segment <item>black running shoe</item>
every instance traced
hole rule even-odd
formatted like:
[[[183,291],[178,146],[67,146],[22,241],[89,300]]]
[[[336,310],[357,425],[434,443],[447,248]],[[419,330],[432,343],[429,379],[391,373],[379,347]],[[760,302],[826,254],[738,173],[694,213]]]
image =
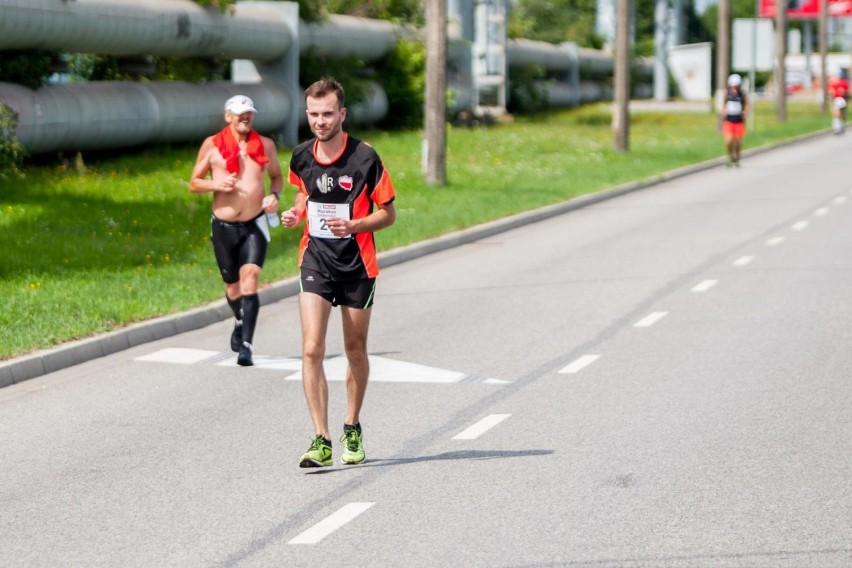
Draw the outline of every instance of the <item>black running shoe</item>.
[[[237,360],[237,364],[241,366],[253,366],[252,350],[252,346],[247,342],[243,342],[240,348]]]
[[[236,320],[230,341],[231,348],[233,352],[239,352],[242,345],[242,320]]]

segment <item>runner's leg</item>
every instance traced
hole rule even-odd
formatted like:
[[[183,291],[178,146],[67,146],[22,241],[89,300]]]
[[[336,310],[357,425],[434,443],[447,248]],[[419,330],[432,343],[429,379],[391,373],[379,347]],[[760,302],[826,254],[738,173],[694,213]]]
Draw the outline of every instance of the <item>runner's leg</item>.
[[[302,352],[303,357],[302,366],[303,387],[310,414],[317,434],[321,434],[325,439],[330,439],[328,424],[328,386],[323,364],[327,329],[331,308],[331,303],[320,296],[309,292],[302,292],[299,297],[299,302],[303,341]]]
[[[240,267],[240,278],[239,285],[242,298],[241,302],[243,319],[242,330],[242,341],[251,344],[253,339],[260,306],[257,294],[261,268],[255,264],[245,264]]]
[[[347,412],[345,423],[354,425],[359,423],[359,417],[366,391],[369,375],[369,363],[367,351],[367,339],[372,308],[360,309],[345,306],[341,306],[345,350],[348,361],[346,380],[347,390]]]

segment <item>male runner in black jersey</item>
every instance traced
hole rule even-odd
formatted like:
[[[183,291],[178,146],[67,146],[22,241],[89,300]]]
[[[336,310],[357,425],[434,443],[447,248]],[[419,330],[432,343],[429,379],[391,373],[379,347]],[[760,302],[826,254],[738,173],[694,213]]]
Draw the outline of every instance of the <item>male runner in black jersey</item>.
[[[206,138],[201,146],[188,188],[194,193],[213,193],[212,212],[212,237],[215,256],[226,288],[226,299],[236,319],[231,338],[231,349],[238,353],[237,363],[242,366],[253,366],[252,347],[253,336],[259,310],[258,284],[269,240],[269,230],[264,212],[276,213],[283,184],[283,176],[274,142],[270,139],[259,135],[252,129],[255,110],[252,99],[240,95],[229,98],[225,105],[225,128],[215,135]],[[270,194],[275,197],[264,203],[266,174],[270,179]]]
[[[303,217],[307,218],[299,250],[301,292],[299,301],[303,340],[303,387],[316,434],[309,449],[300,459],[300,467],[318,467],[332,465],[332,446],[328,424],[328,387],[323,365],[328,321],[332,307],[341,306],[344,342],[348,365],[346,377],[347,409],[342,440],[345,446],[340,460],[345,464],[358,464],[365,460],[360,421],[360,414],[368,382],[369,366],[367,351],[367,337],[378,269],[374,239],[374,232],[392,225],[396,218],[394,203],[395,193],[389,175],[376,151],[366,143],[348,135],[342,128],[346,115],[344,90],[335,79],[323,78],[305,90],[307,119],[315,138],[296,147],[290,163],[289,182],[298,188],[293,207],[281,214],[282,224],[288,228],[296,227]]]

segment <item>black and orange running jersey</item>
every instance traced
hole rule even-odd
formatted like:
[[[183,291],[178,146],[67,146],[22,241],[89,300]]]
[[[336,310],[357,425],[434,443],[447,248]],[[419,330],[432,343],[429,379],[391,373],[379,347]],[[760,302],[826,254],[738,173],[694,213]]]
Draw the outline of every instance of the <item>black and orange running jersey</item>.
[[[377,277],[379,272],[373,233],[357,233],[346,238],[335,238],[323,226],[325,218],[332,217],[359,219],[367,216],[374,210],[374,204],[386,205],[394,200],[395,193],[390,177],[376,151],[368,144],[345,133],[345,138],[342,152],[330,162],[324,163],[317,159],[315,149],[318,141],[313,140],[302,143],[294,149],[290,163],[289,182],[307,196],[307,216],[299,250],[299,266],[317,271],[335,281],[342,281]]]

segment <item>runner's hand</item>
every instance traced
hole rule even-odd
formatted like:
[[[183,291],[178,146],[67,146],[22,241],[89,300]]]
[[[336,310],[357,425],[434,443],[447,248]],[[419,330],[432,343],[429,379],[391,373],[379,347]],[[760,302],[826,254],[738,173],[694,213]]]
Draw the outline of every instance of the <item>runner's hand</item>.
[[[332,218],[328,220],[326,224],[328,228],[335,237],[345,237],[351,234],[350,222],[339,218]]]
[[[214,188],[214,191],[223,192],[232,192],[236,188],[237,182],[237,177],[235,173],[231,173],[226,177],[219,180]]]
[[[298,225],[302,216],[297,212],[295,206],[281,213],[281,221],[285,228],[292,228]]]

